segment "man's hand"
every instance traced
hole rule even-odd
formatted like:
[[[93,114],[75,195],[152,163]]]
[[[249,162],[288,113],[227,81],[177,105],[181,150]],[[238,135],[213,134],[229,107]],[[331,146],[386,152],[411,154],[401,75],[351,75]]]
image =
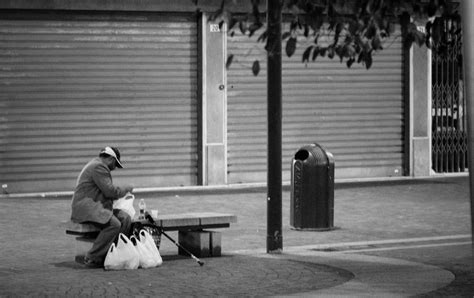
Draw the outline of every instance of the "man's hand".
[[[132,192],[134,188],[133,186],[128,186],[123,189],[127,192],[132,193]]]

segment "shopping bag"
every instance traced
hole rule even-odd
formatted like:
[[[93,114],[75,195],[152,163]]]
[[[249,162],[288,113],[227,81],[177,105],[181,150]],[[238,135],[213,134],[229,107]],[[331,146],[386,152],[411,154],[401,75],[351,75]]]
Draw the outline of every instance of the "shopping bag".
[[[145,224],[141,222],[133,222],[132,225],[132,233],[138,240],[139,238],[139,234],[142,229],[147,231],[152,237],[158,250],[160,249],[161,241],[161,232],[159,228],[155,225],[151,224]]]
[[[112,244],[109,249],[105,259],[104,266],[105,270],[126,270],[137,269],[139,265],[139,255],[136,249],[128,237],[121,233],[120,232],[117,244],[113,243]]]
[[[152,251],[135,237],[136,236],[132,236],[131,235],[130,240],[133,244],[139,255],[139,267],[142,268],[152,268],[158,266],[158,262],[156,257],[153,255],[153,251]]]
[[[156,245],[152,237],[146,230],[142,229],[139,233],[139,239],[138,239],[143,245],[143,246],[147,248],[150,253],[152,257],[156,263],[155,267],[157,266],[161,266],[163,262],[162,258]]]
[[[128,193],[123,197],[113,201],[113,209],[120,209],[124,211],[129,214],[131,218],[134,218],[136,212],[133,206],[134,200],[135,198],[133,194],[129,193]]]

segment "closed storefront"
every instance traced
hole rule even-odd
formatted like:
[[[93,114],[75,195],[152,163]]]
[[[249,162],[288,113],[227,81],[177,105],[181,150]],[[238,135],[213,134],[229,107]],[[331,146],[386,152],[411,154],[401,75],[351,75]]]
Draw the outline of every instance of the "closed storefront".
[[[326,57],[317,57],[316,61],[304,64],[301,58],[306,46],[300,37],[298,50],[291,59],[283,53],[283,130],[282,134],[283,152],[283,180],[289,182],[290,176],[291,159],[298,148],[305,144],[319,143],[335,156],[336,178],[358,178],[399,176],[403,175],[405,149],[403,81],[403,54],[400,34],[395,34],[384,45],[384,50],[374,54],[372,66],[368,71],[364,65],[354,64],[349,70],[344,62],[340,63],[337,56],[332,60]],[[267,142],[266,53],[263,48],[264,44],[256,42],[259,34],[251,38],[237,34],[228,38],[228,52],[235,55],[233,63],[228,72],[228,177],[229,183],[265,182],[267,166]],[[261,72],[256,78],[251,71],[252,64],[256,58],[260,60]]]
[[[84,164],[99,153],[100,149],[107,145],[116,146],[121,150],[124,169],[114,171],[114,180],[118,183],[131,183],[138,187],[193,185],[197,183],[198,136],[197,89],[197,21],[187,16],[129,13],[69,13],[19,14],[2,13],[0,24],[0,184],[7,184],[10,192],[69,191],[73,189],[76,177]]]

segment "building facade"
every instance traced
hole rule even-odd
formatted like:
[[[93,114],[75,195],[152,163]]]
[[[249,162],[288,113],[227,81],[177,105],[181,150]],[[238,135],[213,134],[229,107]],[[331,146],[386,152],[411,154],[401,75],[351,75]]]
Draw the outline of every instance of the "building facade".
[[[258,34],[253,38],[236,34],[231,37],[225,28],[207,20],[220,1],[208,1],[198,9],[191,1],[79,1],[0,1],[0,116],[0,182],[9,193],[71,191],[81,167],[107,144],[121,149],[125,168],[113,173],[117,183],[127,182],[143,189],[186,186],[266,183],[267,144],[266,77],[265,52],[262,44],[257,42]],[[394,34],[374,59],[373,66],[368,70],[362,65],[347,66],[336,59],[320,58],[306,64],[300,62],[305,40],[292,58],[283,57],[283,180],[289,182],[292,157],[300,146],[318,142],[334,155],[336,164],[336,179],[384,178],[396,176],[431,176],[431,103],[430,54],[426,48],[403,49],[400,34]],[[261,72],[257,77],[251,74],[251,63],[257,59],[261,62]],[[224,66],[230,53],[235,57],[229,70]],[[242,10],[247,9],[248,1],[242,0]]]

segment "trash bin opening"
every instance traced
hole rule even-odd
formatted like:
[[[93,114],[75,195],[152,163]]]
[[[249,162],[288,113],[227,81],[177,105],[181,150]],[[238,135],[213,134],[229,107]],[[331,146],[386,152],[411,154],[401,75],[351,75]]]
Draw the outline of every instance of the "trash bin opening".
[[[309,152],[306,150],[299,150],[295,155],[295,159],[298,160],[302,161],[306,160],[309,156]]]

